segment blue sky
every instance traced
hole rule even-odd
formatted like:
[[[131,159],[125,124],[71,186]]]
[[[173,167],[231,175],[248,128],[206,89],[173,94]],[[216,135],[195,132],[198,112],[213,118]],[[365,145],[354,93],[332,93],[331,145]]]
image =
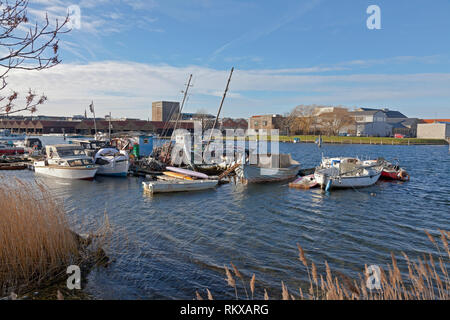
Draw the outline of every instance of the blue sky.
[[[38,113],[68,115],[82,113],[92,99],[99,113],[147,119],[150,115],[151,102],[157,100],[180,100],[182,90],[190,73],[193,73],[194,83],[186,108],[187,113],[202,109],[215,113],[225,86],[229,69],[234,66],[236,71],[231,82],[230,93],[223,110],[223,116],[246,117],[257,114],[284,113],[301,104],[385,107],[399,110],[411,117],[434,118],[450,118],[450,4],[449,0],[420,1],[308,0],[304,1],[168,0],[111,0],[31,0],[29,14],[37,20],[46,12],[53,18],[64,15],[70,5],[78,5],[81,10],[81,27],[61,37],[61,57],[64,63],[55,68],[27,76],[20,72],[10,78],[16,86],[31,87],[46,93],[50,101]],[[366,25],[368,5],[377,4],[381,10],[381,30],[369,30]]]

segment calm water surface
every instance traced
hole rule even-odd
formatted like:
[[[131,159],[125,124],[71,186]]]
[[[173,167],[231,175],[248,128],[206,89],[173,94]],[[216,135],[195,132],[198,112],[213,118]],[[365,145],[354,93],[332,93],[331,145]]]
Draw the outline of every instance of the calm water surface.
[[[327,156],[359,156],[363,158],[384,157],[388,159],[398,158],[412,176],[409,183],[381,182],[367,189],[334,191],[327,195],[316,189],[308,191],[289,189],[286,183],[255,185],[228,184],[209,191],[149,196],[144,194],[140,178],[97,178],[92,182],[78,181],[74,182],[43,178],[55,195],[63,200],[72,217],[83,221],[83,226],[102,221],[105,210],[120,239],[120,243],[114,242],[108,254],[115,261],[107,268],[92,272],[88,277],[87,291],[99,299],[193,299],[197,289],[209,288],[216,298],[234,298],[234,290],[226,286],[222,267],[232,261],[247,278],[256,273],[258,297],[262,297],[263,288],[267,288],[271,297],[280,297],[281,280],[291,289],[306,288],[307,273],[297,258],[296,243],[300,243],[311,260],[323,271],[323,262],[327,260],[332,269],[354,277],[363,270],[365,264],[386,265],[393,251],[398,257],[402,250],[413,258],[424,252],[435,252],[422,230],[450,229],[450,156],[448,146],[408,146],[326,145],[322,150],[311,144],[281,144],[280,151],[289,153],[306,168],[313,167],[319,163],[323,152]],[[33,171],[0,173],[8,178],[16,176],[26,179],[34,179]]]

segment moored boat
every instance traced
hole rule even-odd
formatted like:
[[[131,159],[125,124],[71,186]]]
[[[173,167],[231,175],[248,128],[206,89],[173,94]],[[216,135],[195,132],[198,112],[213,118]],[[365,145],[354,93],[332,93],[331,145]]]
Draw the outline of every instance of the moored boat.
[[[293,188],[302,189],[309,189],[317,187],[319,185],[314,176],[314,174],[310,175],[301,177],[290,183],[289,182],[289,187]]]
[[[383,169],[381,174],[381,178],[379,179],[388,180],[408,181],[410,180],[410,176],[408,172],[397,164],[393,164],[383,159],[380,159],[376,160],[370,160],[365,162],[368,163],[379,163],[381,164]]]
[[[152,181],[143,181],[144,190],[151,193],[161,193],[180,192],[197,191],[209,189],[216,187],[218,184],[218,180],[194,180],[190,181],[186,180],[174,179],[175,180],[164,181],[166,180]]]
[[[250,164],[248,161],[242,164],[235,170],[238,177],[245,179],[250,183],[257,183],[272,182],[289,180],[296,177],[300,169],[300,165],[297,161],[293,160],[290,154],[275,154],[271,155],[258,155],[256,164]]]
[[[373,186],[380,178],[382,169],[377,162],[373,165],[365,164],[358,159],[354,158],[324,158],[321,164],[315,171],[314,176],[318,184],[323,188],[329,189],[332,188],[358,188]]]
[[[97,167],[94,163],[91,157],[88,157],[81,146],[69,145],[53,145],[49,146],[46,146],[46,160],[34,161],[34,173],[48,176],[67,179],[92,180],[97,172]]]
[[[123,177],[127,176],[130,164],[129,159],[129,154],[125,151],[120,151],[115,148],[103,148],[98,151],[95,155],[95,163],[98,167],[97,174],[101,175],[110,176],[119,176]]]
[[[0,144],[0,155],[9,155],[24,154],[24,148],[13,146],[15,145],[4,144]]]

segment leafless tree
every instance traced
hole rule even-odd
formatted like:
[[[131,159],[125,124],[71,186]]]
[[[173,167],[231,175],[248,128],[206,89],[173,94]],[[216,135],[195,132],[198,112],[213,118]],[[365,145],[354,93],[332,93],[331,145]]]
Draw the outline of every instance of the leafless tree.
[[[207,112],[207,111],[203,109],[199,109],[193,116],[193,120],[198,121],[201,123],[202,129],[203,132],[207,130],[212,128],[214,124],[214,118],[211,118]]]
[[[337,110],[333,112],[323,113],[319,115],[317,121],[321,128],[321,131],[329,136],[334,135],[338,135],[341,129],[348,127],[355,124],[355,119],[350,115],[348,111],[341,110]]]
[[[300,132],[304,134],[310,133],[311,129],[317,119],[314,115],[315,105],[299,105],[294,108],[291,112],[285,115],[284,120],[284,127],[289,128],[289,132],[294,134]]]
[[[16,0],[11,2],[0,0],[0,115],[6,115],[23,111],[35,112],[38,106],[43,104],[48,98],[44,95],[37,95],[30,89],[26,95],[25,104],[20,106],[15,105],[20,94],[12,89],[9,94],[1,94],[2,91],[7,89],[8,84],[7,79],[8,73],[12,70],[41,70],[53,67],[61,62],[58,56],[58,35],[71,31],[66,26],[69,21],[69,15],[67,15],[62,23],[56,20],[55,25],[51,25],[47,13],[42,24],[30,22],[27,14],[28,0]]]

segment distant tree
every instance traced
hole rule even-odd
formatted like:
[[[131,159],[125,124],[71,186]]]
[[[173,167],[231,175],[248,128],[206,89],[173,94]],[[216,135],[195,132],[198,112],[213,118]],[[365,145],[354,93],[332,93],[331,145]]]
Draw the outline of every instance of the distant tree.
[[[339,109],[333,112],[323,113],[317,116],[317,122],[320,126],[322,132],[330,136],[334,135],[338,135],[341,129],[348,127],[355,124],[355,120],[348,111]]]
[[[284,121],[283,126],[289,129],[289,134],[295,134],[300,132],[304,134],[310,133],[311,129],[314,124],[316,120],[314,115],[314,111],[316,107],[315,105],[298,105],[290,112],[284,116]]]
[[[215,119],[210,118],[209,115],[205,109],[199,109],[193,116],[193,120],[198,121],[201,123],[202,131],[205,131],[212,128],[214,124],[214,121]]]
[[[27,15],[28,0],[18,0],[11,2],[0,0],[0,116],[23,111],[35,112],[38,106],[43,104],[48,98],[44,95],[37,95],[30,89],[26,95],[25,104],[20,106],[16,106],[16,102],[19,96],[17,91],[12,90],[7,94],[1,94],[8,87],[7,74],[12,70],[41,70],[50,68],[60,63],[58,55],[58,34],[65,33],[71,31],[65,27],[69,20],[68,14],[62,24],[56,20],[55,26],[51,26],[47,13],[43,24],[31,23]]]

